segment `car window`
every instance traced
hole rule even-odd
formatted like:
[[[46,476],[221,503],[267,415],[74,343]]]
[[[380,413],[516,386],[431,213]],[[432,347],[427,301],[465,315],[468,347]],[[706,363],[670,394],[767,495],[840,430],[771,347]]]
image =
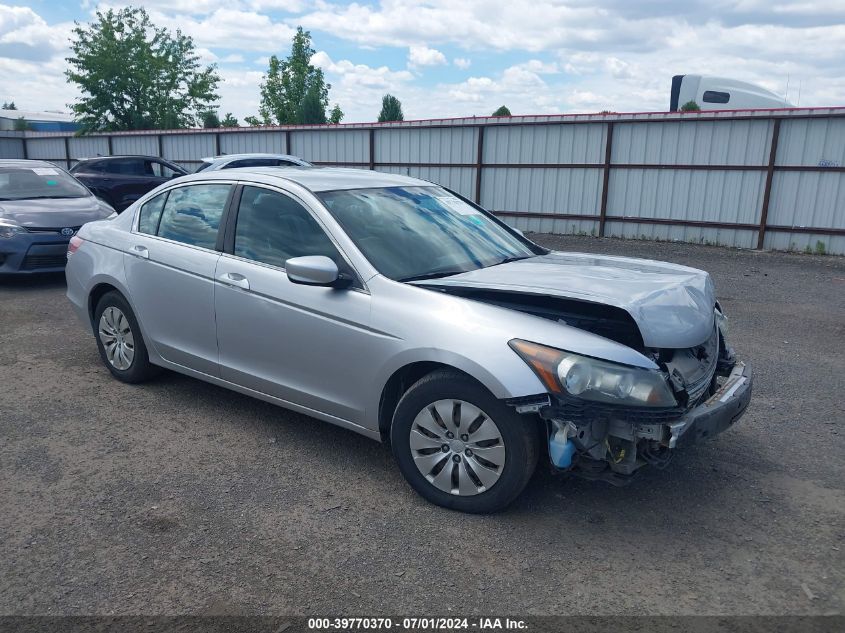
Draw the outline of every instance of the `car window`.
[[[146,171],[157,177],[168,178],[168,179],[181,174],[165,164],[155,161],[147,161],[148,166]]]
[[[303,206],[288,196],[261,188],[246,186],[243,191],[237,218],[234,245],[234,254],[241,257],[276,266],[283,267],[287,259],[301,256],[322,255],[327,256],[341,266],[341,259],[334,245],[318,223]]]
[[[164,206],[167,198],[168,192],[166,192],[157,196],[144,204],[140,209],[138,230],[140,232],[152,235],[156,235]]]
[[[466,272],[540,254],[542,250],[513,233],[491,216],[442,188],[426,187],[394,187],[332,191],[318,194],[330,212],[341,225],[349,237],[379,272],[392,279],[408,280]]]
[[[220,221],[231,187],[227,184],[196,184],[170,190],[164,206],[158,230],[158,236],[184,243],[210,249],[215,248]]]
[[[143,159],[139,158],[124,158],[106,161],[103,161],[104,172],[111,174],[129,175],[136,176],[152,175],[152,171]]]
[[[223,167],[223,169],[249,167],[276,166],[278,162],[277,159],[269,158],[252,158],[248,159],[242,159],[233,161]]]

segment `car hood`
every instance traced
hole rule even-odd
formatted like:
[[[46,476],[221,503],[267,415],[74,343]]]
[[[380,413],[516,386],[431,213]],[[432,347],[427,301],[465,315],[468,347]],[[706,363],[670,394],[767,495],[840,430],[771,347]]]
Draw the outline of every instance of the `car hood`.
[[[645,346],[661,348],[687,348],[699,345],[713,335],[715,295],[710,275],[703,271],[670,263],[639,259],[578,253],[552,252],[545,255],[459,274],[440,279],[416,282],[419,286],[460,287],[562,297],[597,304],[611,305],[626,310],[636,322]]]
[[[114,210],[105,203],[92,196],[77,198],[34,199],[28,200],[0,201],[0,219],[10,220],[24,227],[54,228],[77,227],[88,222],[103,219],[109,216]]]

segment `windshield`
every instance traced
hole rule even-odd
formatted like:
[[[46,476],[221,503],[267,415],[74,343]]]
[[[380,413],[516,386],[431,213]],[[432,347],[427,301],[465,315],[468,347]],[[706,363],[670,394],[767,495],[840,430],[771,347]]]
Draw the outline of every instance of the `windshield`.
[[[42,166],[24,167],[17,166],[13,167],[1,166],[0,171],[0,200],[20,200],[46,198],[78,198],[91,196],[90,192],[75,179],[59,168]]]
[[[402,281],[440,277],[534,256],[544,251],[515,235],[490,216],[443,189],[432,187],[397,187],[333,191],[318,194],[326,206],[356,245],[379,272],[392,279]]]

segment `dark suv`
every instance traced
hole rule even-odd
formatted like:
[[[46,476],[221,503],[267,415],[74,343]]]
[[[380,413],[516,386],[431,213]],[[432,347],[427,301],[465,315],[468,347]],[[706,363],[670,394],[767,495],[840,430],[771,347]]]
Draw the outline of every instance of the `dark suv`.
[[[150,190],[173,178],[185,175],[186,171],[173,163],[157,157],[145,156],[111,156],[82,159],[70,169],[71,173],[97,196],[109,204],[119,213]]]

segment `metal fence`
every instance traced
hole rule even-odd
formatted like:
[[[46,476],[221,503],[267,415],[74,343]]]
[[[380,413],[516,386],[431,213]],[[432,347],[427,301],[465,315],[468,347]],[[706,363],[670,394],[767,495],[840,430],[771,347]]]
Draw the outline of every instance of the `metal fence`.
[[[440,183],[483,205],[522,230],[681,241],[743,247],[845,254],[845,108],[662,113],[443,119],[395,123],[128,132],[77,137],[64,133],[6,133],[0,137],[0,158],[41,158],[69,168],[78,158],[114,154],[143,154],[161,156],[193,170],[205,156],[246,152],[292,153],[319,165],[344,166],[406,174]]]

